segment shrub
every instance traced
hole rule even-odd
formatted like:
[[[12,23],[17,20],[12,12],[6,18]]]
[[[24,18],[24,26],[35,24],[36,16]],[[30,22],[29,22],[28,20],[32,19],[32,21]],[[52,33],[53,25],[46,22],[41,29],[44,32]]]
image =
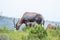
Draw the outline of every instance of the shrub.
[[[36,38],[41,39],[47,36],[46,30],[42,27],[42,25],[37,24],[36,23],[34,27],[27,27],[23,28],[23,32],[24,31],[29,33],[29,36],[28,37],[32,38]]]

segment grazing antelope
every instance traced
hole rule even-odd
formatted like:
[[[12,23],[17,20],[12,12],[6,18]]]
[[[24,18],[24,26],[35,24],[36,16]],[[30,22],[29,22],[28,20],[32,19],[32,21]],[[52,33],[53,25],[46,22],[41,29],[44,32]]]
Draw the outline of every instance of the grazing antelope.
[[[43,16],[40,14],[33,12],[25,12],[21,18],[20,21],[19,19],[16,25],[16,30],[20,29],[18,28],[24,23],[27,27],[28,25],[31,26],[33,21],[34,22],[35,22],[42,25],[43,24],[44,24]]]

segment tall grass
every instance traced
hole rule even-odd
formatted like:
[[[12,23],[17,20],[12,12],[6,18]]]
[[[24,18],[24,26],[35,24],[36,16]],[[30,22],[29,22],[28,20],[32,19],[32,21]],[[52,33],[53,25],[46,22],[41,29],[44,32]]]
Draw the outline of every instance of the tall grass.
[[[0,40],[60,40],[60,27],[56,27],[56,29],[49,29],[45,30],[44,27],[40,26],[42,25],[37,24],[33,27],[28,27],[30,26],[25,27],[21,30],[16,31],[14,30],[9,30],[8,28],[4,27],[0,28]]]

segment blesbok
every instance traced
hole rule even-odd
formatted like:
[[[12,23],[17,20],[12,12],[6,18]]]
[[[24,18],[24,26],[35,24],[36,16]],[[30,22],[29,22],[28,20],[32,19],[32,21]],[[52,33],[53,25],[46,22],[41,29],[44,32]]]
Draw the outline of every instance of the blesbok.
[[[33,21],[34,22],[35,22],[42,25],[43,24],[44,24],[43,16],[40,14],[33,12],[25,12],[21,18],[20,21],[19,19],[16,25],[16,30],[20,29],[18,28],[24,23],[27,27],[28,25],[31,26]]]

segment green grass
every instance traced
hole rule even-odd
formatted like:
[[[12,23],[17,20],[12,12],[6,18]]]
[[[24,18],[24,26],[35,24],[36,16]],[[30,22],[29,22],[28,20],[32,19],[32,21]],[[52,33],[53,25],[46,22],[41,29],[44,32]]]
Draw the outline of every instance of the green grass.
[[[0,40],[60,40],[60,27],[58,27],[55,29],[50,29],[46,30],[40,25],[37,24],[33,27],[25,27],[21,30],[16,31],[14,30],[9,30],[8,28],[4,27],[0,28]]]

